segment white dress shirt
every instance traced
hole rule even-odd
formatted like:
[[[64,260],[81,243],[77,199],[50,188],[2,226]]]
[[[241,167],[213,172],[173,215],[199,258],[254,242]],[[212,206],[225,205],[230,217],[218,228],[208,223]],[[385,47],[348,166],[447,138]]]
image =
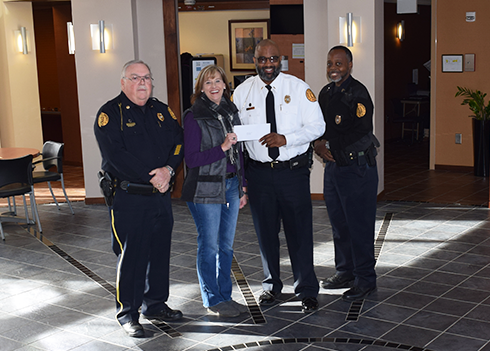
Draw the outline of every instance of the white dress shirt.
[[[286,145],[280,147],[278,161],[286,161],[307,151],[310,142],[323,135],[325,130],[325,122],[319,105],[314,94],[305,82],[292,75],[280,73],[271,84],[274,97],[274,104],[277,129],[277,133],[286,136]],[[267,123],[266,118],[266,98],[268,91],[264,82],[257,75],[248,79],[237,87],[233,95],[233,101],[238,109],[242,125]],[[245,141],[250,157],[254,160],[264,162],[272,162],[268,154],[268,148],[257,141]]]

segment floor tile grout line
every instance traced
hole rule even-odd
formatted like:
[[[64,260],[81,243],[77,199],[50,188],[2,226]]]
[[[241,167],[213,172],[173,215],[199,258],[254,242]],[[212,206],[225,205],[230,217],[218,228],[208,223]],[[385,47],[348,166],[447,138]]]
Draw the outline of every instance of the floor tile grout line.
[[[421,280],[423,276],[421,279],[415,280],[410,284],[404,288],[400,290],[397,291],[394,295],[390,295],[390,297],[382,301],[381,301],[371,308],[362,313],[364,315],[368,312],[373,309],[377,306],[383,303],[388,303],[385,301],[387,301],[393,297],[404,291],[409,287],[415,284]],[[402,321],[398,323],[393,323],[396,325],[395,326],[381,335],[380,335],[378,339],[380,339],[384,336],[387,335],[398,327],[402,325],[407,320],[412,317],[416,314],[420,312],[422,309],[418,308],[420,309],[415,309],[414,313]],[[391,272],[395,270],[401,266],[398,266],[392,270],[383,274],[383,276],[387,276],[389,272]],[[391,213],[390,219],[390,223],[391,223],[391,219],[394,217],[394,213]],[[431,274],[433,273],[431,272],[427,274],[424,277],[426,277]],[[386,237],[388,234],[388,230],[386,230]],[[408,263],[408,262],[401,265],[404,266]],[[416,258],[416,257],[412,259],[413,260],[417,259]],[[428,303],[426,306],[429,305]]]
[[[461,316],[454,322],[444,330],[440,332],[438,336],[434,338],[431,342],[435,340],[442,335],[448,333],[449,329],[454,326],[459,322],[464,319],[467,315],[473,311],[478,307],[482,305],[482,302],[478,302],[480,303],[475,303],[475,306]],[[463,283],[467,281],[473,277],[475,277],[475,274],[482,271],[487,268],[490,267],[490,264],[487,264],[472,275],[468,275],[466,279],[463,280],[451,289],[448,290],[445,294],[455,289]],[[490,341],[487,341],[487,345],[490,342]],[[469,250],[465,252],[466,254]]]
[[[56,245],[46,238],[44,234],[39,232],[31,226],[28,228],[28,232],[40,241],[54,252],[59,256],[65,260],[71,265],[80,271],[111,294],[115,295],[116,291],[115,287],[82,264],[69,255]],[[163,321],[158,320],[158,321],[149,320],[152,324],[167,335],[172,338],[177,337],[182,335],[173,329],[172,327]]]
[[[444,297],[444,295],[453,290],[472,277],[478,272],[489,266],[490,264],[487,265],[471,275],[464,275],[468,277],[462,281],[448,290],[442,295],[435,297],[434,300],[420,308],[413,314],[402,321],[396,326],[386,332],[381,336],[386,335],[397,327],[404,324],[404,322],[408,320],[416,314],[424,310],[428,306],[437,300]],[[445,264],[426,275],[422,277],[415,281],[411,284],[402,289],[397,293],[394,296],[410,287],[419,282],[422,282],[422,280],[434,272],[440,271],[441,272],[445,272],[440,270],[440,269],[467,253],[471,250],[478,245],[473,245],[473,247],[464,252],[462,252],[451,260],[446,262]],[[436,337],[426,344],[427,345],[429,344],[445,333],[448,329],[463,318],[463,315],[448,328],[444,331],[439,333]],[[449,239],[445,240],[445,242],[450,242],[452,237]],[[412,259],[413,260],[417,260],[418,256]],[[456,218],[463,216],[465,214],[462,214]],[[428,296],[425,294],[421,294],[419,295]],[[477,307],[478,306],[474,306],[472,310]],[[412,293],[419,294],[414,292],[409,292]],[[408,264],[407,261],[404,265]],[[475,228],[473,227],[467,229]]]

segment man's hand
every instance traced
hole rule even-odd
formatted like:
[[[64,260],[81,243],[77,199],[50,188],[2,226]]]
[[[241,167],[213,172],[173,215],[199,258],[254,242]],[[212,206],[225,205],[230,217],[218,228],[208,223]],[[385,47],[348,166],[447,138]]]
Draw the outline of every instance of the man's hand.
[[[314,149],[315,153],[323,159],[324,159],[331,162],[335,162],[335,161],[329,149],[327,149],[326,144],[326,140],[322,139],[314,141]]]
[[[165,167],[160,167],[162,168],[157,168],[148,173],[154,177],[150,179],[150,182],[159,192],[164,193],[169,189],[170,179],[171,181],[170,171]]]
[[[248,188],[244,187],[242,188],[244,193],[242,197],[240,199],[239,209],[242,209],[247,203],[248,197],[247,193],[247,189]]]
[[[280,147],[287,144],[285,136],[280,134],[274,133],[270,133],[266,135],[259,139],[259,142],[269,148],[272,147]]]

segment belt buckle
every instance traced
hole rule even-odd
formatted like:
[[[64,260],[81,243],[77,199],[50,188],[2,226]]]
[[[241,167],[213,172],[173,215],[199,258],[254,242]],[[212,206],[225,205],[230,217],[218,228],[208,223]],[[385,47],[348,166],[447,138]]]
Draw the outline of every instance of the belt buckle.
[[[271,168],[274,168],[274,164],[278,164],[280,162],[276,160],[275,160],[271,162],[270,161]]]

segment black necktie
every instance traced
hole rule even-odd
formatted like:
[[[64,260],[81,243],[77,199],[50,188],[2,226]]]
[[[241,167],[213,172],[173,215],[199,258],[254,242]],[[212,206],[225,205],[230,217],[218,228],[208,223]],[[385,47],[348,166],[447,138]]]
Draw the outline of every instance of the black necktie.
[[[276,133],[277,133],[277,129],[276,122],[274,104],[274,96],[271,90],[272,89],[270,85],[266,85],[266,87],[269,91],[266,97],[266,118],[268,123],[270,123],[271,131],[271,132]],[[268,150],[269,156],[274,160],[276,160],[279,155],[279,148],[277,147],[270,147]]]

